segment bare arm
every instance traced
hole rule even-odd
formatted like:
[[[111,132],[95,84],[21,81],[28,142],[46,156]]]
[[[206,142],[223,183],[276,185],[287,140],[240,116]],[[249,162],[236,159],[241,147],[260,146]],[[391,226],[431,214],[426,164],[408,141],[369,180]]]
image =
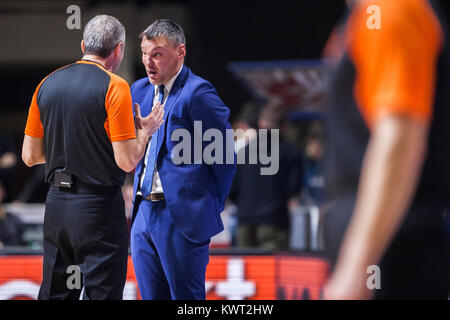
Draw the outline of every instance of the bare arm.
[[[117,164],[120,168],[126,172],[129,172],[133,170],[144,155],[148,138],[147,134],[141,129],[138,129],[136,134],[138,138],[114,142],[112,142],[115,160]]]
[[[428,130],[428,126],[405,116],[393,115],[381,119],[376,125],[371,136],[364,160],[354,213],[342,244],[335,270],[325,289],[325,298],[330,299],[357,299],[370,298],[371,292],[367,289],[366,282],[368,276],[366,272],[368,266],[377,265],[406,214],[416,189],[426,151]]]
[[[46,162],[44,151],[44,147],[43,138],[38,138],[25,135],[22,150],[22,159],[25,164],[30,167],[38,164],[42,164]]]
[[[126,172],[129,172],[133,170],[144,156],[146,149],[147,143],[152,134],[159,128],[163,121],[164,110],[162,106],[158,104],[147,117],[143,118],[141,115],[139,106],[136,102],[135,107],[135,113],[136,139],[131,139],[122,141],[112,142],[115,160],[119,167]]]

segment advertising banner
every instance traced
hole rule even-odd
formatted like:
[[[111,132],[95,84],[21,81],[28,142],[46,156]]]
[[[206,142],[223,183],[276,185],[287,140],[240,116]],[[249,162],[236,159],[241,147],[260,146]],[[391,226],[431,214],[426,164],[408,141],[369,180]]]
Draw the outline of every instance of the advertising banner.
[[[287,299],[291,300],[320,299],[321,289],[326,279],[329,264],[321,258],[297,256],[279,255],[211,255],[209,264],[207,268],[205,286],[208,300],[264,300]],[[5,255],[0,257],[0,300],[37,299],[42,276],[42,255]],[[139,292],[133,268],[131,257],[129,257],[127,279],[124,291],[124,300],[139,300]],[[68,277],[72,273],[68,269]]]

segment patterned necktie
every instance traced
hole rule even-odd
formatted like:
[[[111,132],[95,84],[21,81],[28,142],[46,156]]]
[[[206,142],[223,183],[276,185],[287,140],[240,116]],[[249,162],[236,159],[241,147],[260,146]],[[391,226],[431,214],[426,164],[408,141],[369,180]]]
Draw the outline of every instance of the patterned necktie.
[[[149,155],[146,167],[145,176],[142,185],[141,191],[144,197],[148,196],[150,194],[152,187],[154,173],[156,160],[156,151],[159,127],[152,135],[150,142],[150,146]],[[162,106],[164,99],[164,90],[165,88],[163,84],[158,87],[159,94],[158,99]]]

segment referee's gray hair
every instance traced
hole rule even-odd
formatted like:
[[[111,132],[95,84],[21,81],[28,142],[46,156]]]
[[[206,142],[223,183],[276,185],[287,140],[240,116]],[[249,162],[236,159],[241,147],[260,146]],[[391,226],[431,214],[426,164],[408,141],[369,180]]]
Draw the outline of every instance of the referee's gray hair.
[[[140,34],[141,39],[145,37],[146,39],[151,40],[158,37],[164,37],[170,40],[177,46],[181,44],[186,45],[186,41],[184,31],[181,26],[174,22],[168,19],[159,19],[155,21]]]
[[[105,58],[111,54],[120,41],[121,42],[125,43],[125,29],[118,19],[112,16],[106,15],[98,15],[89,20],[85,26],[83,34],[84,46],[84,54],[93,54]]]

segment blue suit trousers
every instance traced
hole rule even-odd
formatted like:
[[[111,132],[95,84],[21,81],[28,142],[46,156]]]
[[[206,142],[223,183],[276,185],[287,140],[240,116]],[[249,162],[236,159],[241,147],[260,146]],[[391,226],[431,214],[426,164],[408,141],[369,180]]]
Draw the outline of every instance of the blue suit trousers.
[[[141,298],[145,300],[204,300],[206,296],[205,291],[205,274],[207,265],[209,261],[209,240],[199,243],[191,242],[178,231],[173,222],[165,201],[154,201],[138,199],[136,205],[138,206],[136,216],[131,229],[131,251],[134,268],[140,292]]]

